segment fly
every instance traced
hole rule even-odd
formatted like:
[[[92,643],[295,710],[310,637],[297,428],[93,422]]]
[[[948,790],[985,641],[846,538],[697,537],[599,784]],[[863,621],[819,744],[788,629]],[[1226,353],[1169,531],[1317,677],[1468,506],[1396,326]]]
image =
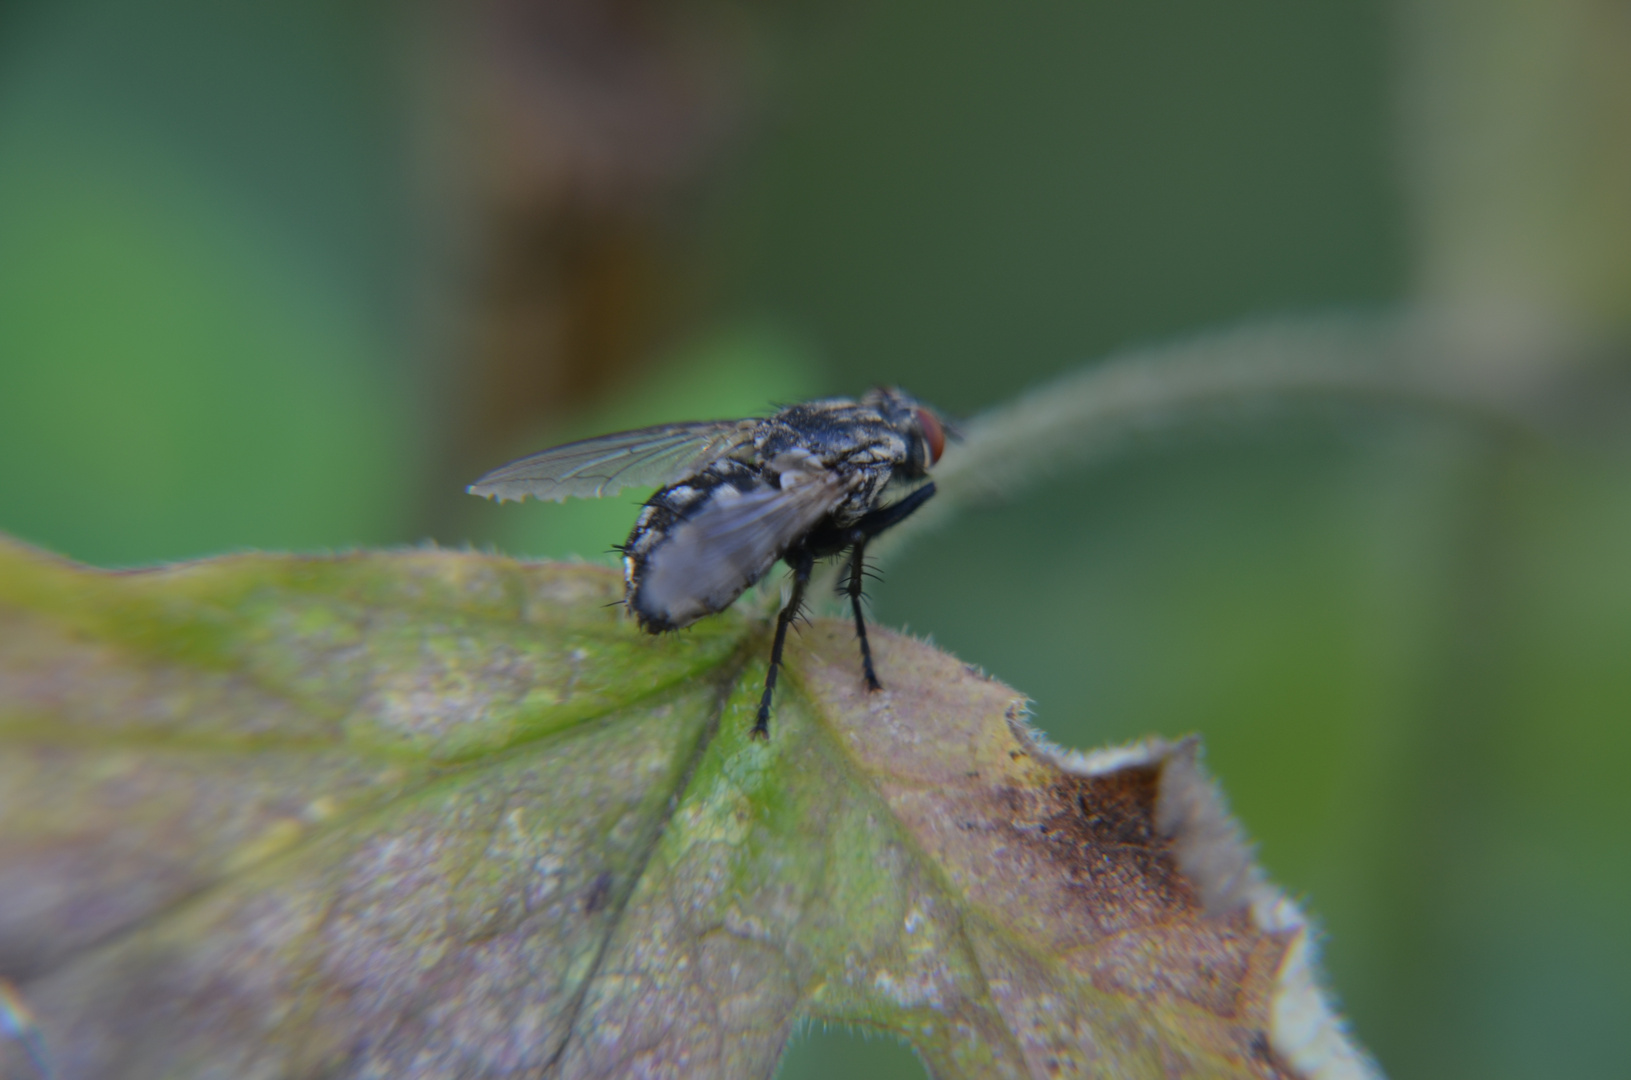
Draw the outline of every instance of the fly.
[[[853,611],[867,689],[879,690],[861,604],[866,544],[920,508],[936,491],[932,480],[885,504],[890,484],[923,481],[943,452],[948,427],[935,411],[895,388],[879,388],[856,399],[833,398],[793,405],[765,418],[668,424],[569,443],[500,466],[468,487],[470,494],[505,500],[608,496],[627,486],[660,485],[640,513],[621,551],[624,557],[626,607],[645,631],[656,633],[677,629],[724,609],[782,559],[794,574],[791,595],[779,614],[765,683],[752,736],[765,739],[788,626],[797,617],[816,560],[848,553],[846,591]]]

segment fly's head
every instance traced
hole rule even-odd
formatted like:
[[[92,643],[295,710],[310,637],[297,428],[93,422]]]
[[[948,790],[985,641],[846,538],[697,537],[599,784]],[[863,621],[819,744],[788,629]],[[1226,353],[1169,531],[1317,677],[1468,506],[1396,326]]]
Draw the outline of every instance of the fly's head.
[[[889,426],[906,438],[908,445],[907,460],[897,467],[902,474],[912,478],[923,476],[941,458],[947,437],[958,438],[958,433],[935,410],[895,387],[879,387],[869,391],[860,399],[862,405],[876,409]]]

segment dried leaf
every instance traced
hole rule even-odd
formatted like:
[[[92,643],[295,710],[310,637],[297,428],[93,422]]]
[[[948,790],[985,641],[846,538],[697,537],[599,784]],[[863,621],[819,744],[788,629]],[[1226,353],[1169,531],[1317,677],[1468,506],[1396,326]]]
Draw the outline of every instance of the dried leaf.
[[[659,639],[640,634],[615,606],[621,582],[602,569],[433,550],[311,558],[251,554],[139,573],[106,574],[0,545],[0,977],[0,1076],[36,1076],[35,1054],[59,1077],[770,1077],[794,1023],[804,1018],[868,1025],[910,1040],[936,1076],[1365,1077],[1376,1073],[1344,1036],[1314,985],[1309,929],[1294,907],[1261,879],[1187,740],[1074,756],[1047,746],[1025,722],[1022,697],[930,646],[880,631],[874,643],[888,690],[863,692],[850,628],[821,620],[793,648],[768,743],[748,738],[766,651],[764,624],[733,612]]]

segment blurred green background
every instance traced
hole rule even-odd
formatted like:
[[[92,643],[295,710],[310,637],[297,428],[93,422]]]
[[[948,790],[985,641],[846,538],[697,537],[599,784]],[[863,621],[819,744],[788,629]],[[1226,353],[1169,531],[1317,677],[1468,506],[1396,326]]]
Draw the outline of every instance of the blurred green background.
[[[1393,1078],[1620,1077],[1631,1047],[1631,492],[1620,381],[1631,305],[1631,18],[1611,0],[1455,0],[1126,4],[888,0],[862,5],[486,0],[471,4],[55,0],[0,8],[0,529],[87,562],[118,567],[247,548],[312,550],[432,541],[598,560],[627,530],[634,501],[492,508],[460,492],[483,469],[554,440],[660,420],[755,414],[774,402],[892,382],[965,417],[1115,350],[1287,313],[1436,311],[1463,329],[1465,380],[1594,401],[1590,424],[1567,411],[1552,440],[1512,443],[1453,419],[1352,407],[1179,428],[917,541],[875,591],[877,618],[931,638],[1033,696],[1039,725],[1070,747],[1196,731],[1270,873],[1323,921],[1329,978],[1358,1035]],[[793,1045],[783,1076],[908,1077],[922,1068],[894,1042],[815,1029]],[[1559,359],[1587,340],[1593,364]]]

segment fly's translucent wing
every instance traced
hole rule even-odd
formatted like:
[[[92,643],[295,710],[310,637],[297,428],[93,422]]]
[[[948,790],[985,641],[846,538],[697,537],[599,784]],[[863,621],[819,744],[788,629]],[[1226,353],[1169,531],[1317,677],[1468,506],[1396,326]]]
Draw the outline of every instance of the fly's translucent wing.
[[[558,446],[508,463],[484,475],[467,489],[472,495],[518,501],[530,496],[542,500],[563,501],[568,495],[587,498],[613,494],[627,486],[662,486],[686,477],[725,452],[760,421],[750,419],[669,424],[597,437]]]
[[[726,484],[716,488],[708,501],[675,527],[667,538],[651,552],[630,602],[645,620],[661,626],[680,627],[726,607],[838,504],[849,489],[849,482],[836,473],[820,470],[805,474],[801,482],[782,488],[765,483],[743,493]]]

